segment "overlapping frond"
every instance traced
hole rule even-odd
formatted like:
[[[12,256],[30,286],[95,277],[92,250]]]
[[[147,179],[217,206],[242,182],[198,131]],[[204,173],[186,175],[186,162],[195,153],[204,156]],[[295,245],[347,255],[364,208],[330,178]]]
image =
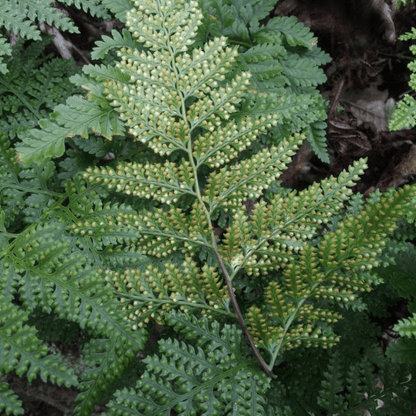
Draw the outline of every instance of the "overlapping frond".
[[[298,258],[289,260],[283,271],[281,280],[271,282],[266,290],[265,297],[267,302],[262,311],[256,306],[251,307],[248,316],[249,327],[258,343],[268,349],[273,357],[283,349],[290,349],[303,344],[308,346],[320,345],[326,348],[337,342],[337,337],[329,331],[322,331],[319,321],[332,323],[340,319],[340,315],[329,310],[317,309],[311,303],[313,299],[322,299],[326,301],[347,302],[355,299],[355,292],[369,290],[374,277],[363,272],[377,265],[377,258],[386,242],[387,235],[392,232],[396,225],[397,218],[404,213],[404,206],[410,187],[398,191],[392,196],[383,196],[378,203],[367,206],[362,214],[345,218],[335,232],[328,232],[317,247],[308,244],[304,246]],[[268,325],[265,316],[271,317],[270,321],[275,321],[276,325]],[[308,319],[314,316],[313,323]]]
[[[190,414],[203,414],[209,416],[231,414],[262,416],[266,414],[264,397],[262,396],[271,381],[246,359],[241,350],[241,332],[234,326],[225,325],[221,327],[214,321],[211,325],[206,318],[199,320],[182,313],[171,314],[169,316],[170,323],[187,338],[187,342],[169,339],[159,341],[159,348],[164,354],[162,358],[156,355],[145,358],[148,370],[137,383],[134,389],[124,389],[116,392],[116,399],[109,404],[109,415],[115,415],[131,413],[138,415],[144,414],[163,415],[174,411],[181,415]]]
[[[210,316],[231,315],[227,290],[222,283],[222,279],[215,268],[205,265],[201,270],[192,258],[186,258],[182,265],[165,262],[163,267],[159,266],[148,266],[145,271],[137,269],[127,269],[121,272],[108,270],[101,270],[101,274],[104,280],[108,282],[110,286],[114,286],[117,291],[129,322],[134,327],[143,327],[152,318],[159,324],[164,325],[169,311],[177,309],[187,313],[196,313]]]

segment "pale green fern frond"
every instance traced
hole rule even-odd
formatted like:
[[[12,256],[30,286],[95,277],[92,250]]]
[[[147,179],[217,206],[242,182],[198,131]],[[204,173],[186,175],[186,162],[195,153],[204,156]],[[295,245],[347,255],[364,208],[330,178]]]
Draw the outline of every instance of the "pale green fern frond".
[[[222,283],[222,278],[214,268],[206,265],[201,270],[192,258],[186,258],[181,267],[171,263],[165,262],[163,268],[156,266],[148,266],[144,272],[138,269],[127,269],[122,272],[117,272],[109,270],[101,271],[104,280],[108,282],[110,287],[114,286],[118,293],[124,311],[129,317],[129,321],[133,326],[142,327],[152,318],[160,325],[165,324],[169,311],[177,309],[187,313],[200,313],[210,317],[224,315],[230,317],[235,315],[231,313],[227,290]]]
[[[253,305],[247,312],[248,325],[258,347],[266,349],[270,357],[269,370],[285,351],[302,345],[332,347],[339,339],[329,326],[342,317],[328,307],[319,306],[316,302],[346,302],[353,300],[357,291],[367,290],[374,279],[363,272],[375,264],[382,246],[372,239],[374,233],[383,242],[403,210],[402,204],[410,198],[411,188],[400,191],[390,200],[386,197],[382,205],[370,206],[366,212],[346,218],[334,232],[321,236],[323,224],[329,224],[337,213],[343,211],[355,185],[366,166],[363,159],[336,178],[331,177],[299,193],[293,192],[284,197],[278,193],[267,203],[258,202],[249,213],[244,208],[245,201],[260,199],[263,193],[280,175],[304,137],[298,133],[274,147],[268,147],[240,161],[240,152],[252,145],[257,136],[273,128],[295,108],[299,112],[316,99],[247,93],[249,74],[234,71],[235,49],[226,48],[224,38],[210,40],[205,49],[188,49],[179,35],[185,33],[186,43],[192,48],[191,29],[186,27],[186,12],[197,22],[200,16],[194,4],[178,1],[175,8],[157,3],[127,13],[127,25],[135,38],[143,42],[144,50],[122,47],[118,54],[121,59],[117,73],[101,68],[88,68],[95,79],[103,84],[106,97],[125,121],[134,140],[140,140],[160,156],[173,158],[162,163],[116,163],[115,167],[89,168],[83,175],[88,182],[127,195],[156,201],[159,205],[142,212],[121,212],[113,218],[120,227],[136,234],[136,242],[130,243],[144,254],[159,259],[186,255],[209,259],[209,265],[221,270],[229,296],[243,329],[242,316],[235,301],[232,282],[238,282],[240,272],[256,277],[282,269],[280,277],[274,276],[264,290],[264,306]],[[133,327],[153,317],[163,323],[163,313],[178,307],[195,314],[212,309],[228,311],[215,276],[208,279],[208,286],[201,283],[207,280],[206,271],[198,274],[187,266],[188,257],[181,267],[170,262],[144,271],[104,272],[109,282],[113,281]],[[213,218],[229,209],[230,217],[222,241],[213,234]],[[77,233],[94,235],[90,220],[76,225]],[[150,43],[165,25],[172,39],[159,39],[153,48]],[[181,277],[181,272],[188,276],[189,289]],[[194,300],[189,288],[200,294]],[[136,15],[147,22],[139,25]],[[91,93],[99,89],[92,83]]]
[[[337,337],[330,331],[323,331],[319,323],[321,319],[327,323],[335,322],[341,317],[329,311],[314,312],[312,299],[323,299],[327,301],[347,302],[355,299],[355,292],[369,290],[375,277],[362,272],[377,266],[377,258],[386,243],[387,237],[395,227],[396,215],[402,212],[410,188],[400,190],[393,196],[384,195],[377,204],[367,206],[363,212],[356,217],[348,217],[340,224],[336,231],[327,233],[317,247],[305,245],[297,260],[291,259],[285,266],[281,280],[270,283],[265,295],[267,301],[263,314],[257,306],[251,307],[248,316],[248,325],[257,342],[270,351],[273,363],[280,353],[281,349],[290,349],[303,344],[310,346],[317,344],[326,348],[337,342]],[[277,325],[272,329],[266,322],[265,316],[271,316]],[[311,325],[305,317],[316,314],[316,321]]]
[[[414,313],[410,318],[406,319],[402,319],[400,322],[395,325],[394,330],[396,330],[399,334],[403,336],[410,337],[414,336],[416,339],[416,316]]]

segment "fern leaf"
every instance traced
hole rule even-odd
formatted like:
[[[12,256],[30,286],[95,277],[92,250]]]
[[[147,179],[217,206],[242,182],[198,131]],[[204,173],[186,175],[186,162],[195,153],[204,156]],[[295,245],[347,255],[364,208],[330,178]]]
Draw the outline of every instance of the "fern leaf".
[[[124,24],[126,21],[126,16],[127,12],[131,9],[133,5],[131,1],[129,0],[102,0],[101,3],[110,11],[115,15],[115,17],[122,21]]]
[[[410,318],[406,319],[403,319],[398,323],[394,326],[394,330],[398,332],[400,335],[405,336],[411,338],[413,335],[416,339],[416,314],[413,314]]]
[[[322,121],[318,120],[306,127],[305,133],[307,137],[308,142],[310,143],[313,150],[320,160],[325,163],[330,163],[327,147],[326,136],[326,123]]]
[[[392,118],[390,119],[389,126],[389,130],[398,130],[411,127],[416,125],[416,100],[411,96],[406,94],[403,98],[403,100],[397,103],[397,107],[393,114]]]
[[[59,125],[48,119],[39,119],[39,125],[43,130],[33,129],[28,131],[21,144],[16,146],[18,162],[27,165],[34,163],[40,163],[45,157],[49,157],[49,158],[62,156],[65,150],[65,139],[68,133],[68,129],[60,127]]]
[[[223,168],[216,174],[212,174],[207,182],[204,200],[210,205],[210,212],[219,207],[227,209],[240,206],[242,202],[248,199],[255,199],[259,197],[264,189],[266,189],[273,180],[277,179],[290,161],[299,145],[305,136],[297,135],[283,142],[279,148],[274,148],[266,149],[247,161],[243,161],[238,164],[232,165],[232,170]]]
[[[119,165],[114,169],[110,168],[94,169],[88,169],[84,176],[89,182],[101,183],[110,189],[114,188],[119,192],[143,198],[154,198],[163,203],[171,204],[176,202],[180,196],[186,193],[196,196],[193,189],[194,183],[193,172],[189,162],[182,160],[179,165],[171,162],[166,162],[163,164],[148,164],[142,165],[134,163]]]
[[[51,120],[45,119],[39,120],[39,125],[43,130],[34,129],[30,130],[20,145],[16,146],[18,153],[18,160],[25,165],[29,165],[33,163],[39,163],[46,157],[52,158],[60,156],[64,153],[66,137],[70,137],[75,134],[79,134],[83,137],[88,137],[88,128],[91,128],[96,133],[111,139],[113,135],[123,135],[123,126],[114,111],[109,105],[107,108],[102,108],[77,96],[68,98],[68,106],[60,105],[56,107],[56,111],[51,115]]]
[[[55,8],[51,6],[52,0],[47,0],[41,3],[29,0],[20,0],[18,1],[21,11],[27,9],[27,14],[28,18],[32,21],[37,20],[40,22],[45,22],[49,25],[52,26],[52,25],[58,28],[71,33],[79,33],[79,30],[69,18],[62,13],[57,12]]]
[[[313,61],[297,56],[299,55],[291,54],[285,59],[281,60],[280,63],[283,68],[284,74],[288,79],[288,84],[300,87],[305,87],[316,86],[325,82],[326,81],[326,77],[322,69],[318,68]]]
[[[38,125],[38,120],[45,117],[57,104],[61,103],[71,94],[77,91],[67,78],[76,71],[71,61],[57,58],[42,57],[41,55],[51,38],[47,38],[40,42],[34,42],[22,52],[20,43],[13,48],[12,56],[7,65],[9,72],[0,78],[0,103],[2,118],[0,122],[0,129],[12,139],[18,135],[23,136],[26,131]]]
[[[105,8],[102,4],[101,0],[63,0],[61,1],[69,6],[74,5],[79,10],[83,10],[87,13],[98,18],[105,19],[109,19],[110,17]]]
[[[15,7],[14,3],[9,1],[4,1],[0,6],[0,25],[8,30],[13,29],[14,32],[19,33],[23,37],[28,39],[39,40],[41,39],[40,33],[38,29],[27,20],[23,20],[27,15],[27,10],[24,8]]]
[[[101,272],[105,281],[111,282],[122,297],[123,309],[128,313],[130,325],[142,328],[151,318],[161,325],[165,324],[167,312],[178,309],[187,313],[200,313],[211,316],[219,315],[230,315],[228,295],[222,284],[220,277],[214,268],[205,265],[201,271],[196,267],[196,263],[190,258],[186,258],[181,267],[166,261],[163,268],[156,265],[150,265],[143,271],[136,269],[127,269],[122,272],[106,270]]]
[[[25,374],[30,382],[34,380],[39,373],[44,382],[49,380],[59,385],[63,384],[68,387],[78,385],[77,379],[71,371],[66,369],[55,355],[47,355],[48,351],[46,346],[36,337],[36,329],[25,324],[29,315],[11,303],[7,302],[3,296],[0,296],[0,321],[2,324],[0,327],[0,357],[2,357],[0,371],[7,373],[14,370],[21,378]]]
[[[403,338],[391,343],[390,344],[386,352],[387,356],[393,360],[399,362],[407,364],[416,364],[416,341],[411,337],[409,338]]]
[[[346,406],[343,402],[342,398],[338,395],[343,389],[341,374],[340,360],[339,360],[337,355],[333,355],[330,360],[328,367],[328,371],[324,373],[325,380],[321,382],[322,389],[320,392],[320,396],[318,399],[318,403],[327,410],[331,414],[341,411],[346,411]]]
[[[100,107],[86,100],[79,96],[73,96],[68,99],[66,105],[60,105],[56,107],[54,117],[58,124],[69,130],[67,136],[71,136],[77,134],[84,138],[88,138],[88,129],[91,128],[96,134],[101,135],[108,139],[115,135],[123,135],[124,131],[123,125],[120,122],[117,114],[111,106]]]
[[[403,200],[409,188],[397,191],[393,198],[385,197],[378,203],[368,206],[362,216],[349,217],[342,222],[336,232],[327,233],[319,246],[319,251],[314,247],[305,245],[297,262],[293,259],[285,267],[282,282],[272,282],[266,290],[266,297],[269,306],[264,306],[264,313],[254,306],[249,310],[248,321],[251,332],[259,344],[268,349],[273,357],[277,357],[281,348],[293,348],[304,343],[309,346],[323,342],[324,347],[332,346],[338,339],[331,331],[323,333],[317,324],[322,317],[324,321],[337,321],[341,316],[324,311],[318,311],[315,316],[317,321],[312,326],[307,323],[297,324],[298,318],[316,314],[307,305],[309,296],[339,302],[347,302],[355,298],[354,292],[368,290],[372,280],[371,276],[362,273],[366,270],[370,270],[377,263],[376,258],[386,241],[387,232],[395,227],[396,220],[403,210]],[[280,324],[274,326],[262,324],[265,313],[272,313]],[[362,218],[367,218],[364,226]],[[358,254],[351,258],[352,253]],[[347,281],[349,286],[345,287]]]
[[[285,57],[287,52],[283,46],[274,44],[266,44],[265,43],[258,45],[254,46],[243,53],[239,54],[239,59],[243,59],[245,61],[249,63],[254,62],[254,63],[258,62],[265,61],[272,59]]]
[[[264,402],[262,395],[269,385],[269,380],[257,369],[252,367],[250,362],[242,358],[240,349],[241,333],[234,326],[226,326],[222,329],[215,322],[210,326],[206,318],[200,321],[180,313],[170,315],[171,322],[191,341],[195,341],[197,346],[171,339],[159,341],[159,348],[164,354],[162,359],[156,355],[145,359],[146,367],[154,373],[145,372],[141,381],[137,383],[135,389],[124,389],[116,393],[116,400],[109,403],[109,414],[117,414],[129,408],[137,415],[148,413],[156,415],[164,415],[173,410],[180,415],[202,413],[206,415],[229,414],[244,414],[260,416],[265,415]],[[207,355],[203,349],[211,351]]]
[[[294,16],[289,17],[283,16],[279,16],[270,20],[267,26],[268,29],[276,30],[281,32],[284,36],[286,42],[292,47],[297,46],[302,46],[311,49],[316,43],[316,39],[313,35],[309,28],[298,22]]]
[[[2,381],[0,384],[0,411],[5,413],[7,415],[11,414],[16,415],[24,415],[24,410],[22,406],[22,401],[19,400],[17,395],[14,394],[12,390],[9,389],[8,383]]]
[[[7,65],[7,64],[3,62],[3,57],[9,55],[11,55],[11,49],[10,44],[6,43],[6,39],[1,36],[0,37],[0,73],[4,74],[8,72]]]
[[[120,48],[124,47],[132,49],[136,49],[140,48],[140,45],[134,41],[129,31],[125,29],[121,33],[113,29],[111,33],[112,37],[107,36],[103,36],[101,41],[97,41],[96,45],[92,51],[91,55],[91,59],[96,60],[101,59],[111,50],[115,48]]]
[[[89,368],[83,372],[82,378],[78,387],[80,392],[76,400],[78,403],[74,410],[74,416],[83,416],[90,415],[93,409],[95,404],[100,398],[102,394],[107,392],[110,384],[115,381],[132,362],[135,358],[137,351],[137,345],[131,344],[122,337],[116,332],[107,339],[93,339],[83,348],[84,362]]]

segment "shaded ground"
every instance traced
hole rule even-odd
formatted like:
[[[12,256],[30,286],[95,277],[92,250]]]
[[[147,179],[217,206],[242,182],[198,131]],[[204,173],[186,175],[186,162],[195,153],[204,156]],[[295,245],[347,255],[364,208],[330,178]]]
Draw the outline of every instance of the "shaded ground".
[[[416,26],[416,5],[411,5],[389,16],[392,20],[386,24],[386,17],[377,10],[362,10],[362,4],[372,2],[319,0],[311,2],[300,0],[282,0],[276,8],[275,15],[294,15],[312,30],[319,39],[318,45],[332,56],[333,60],[324,70],[328,79],[321,89],[322,95],[330,101],[327,136],[331,160],[330,165],[323,165],[305,146],[298,156],[297,164],[298,168],[286,178],[286,185],[302,188],[329,175],[336,175],[358,158],[367,157],[369,167],[362,179],[357,190],[366,194],[378,187],[381,191],[415,180],[416,164],[415,129],[396,132],[388,132],[386,126],[386,117],[396,101],[402,98],[404,93],[410,93],[408,83],[410,72],[406,67],[412,55],[409,50],[409,42],[396,41],[396,37]]]

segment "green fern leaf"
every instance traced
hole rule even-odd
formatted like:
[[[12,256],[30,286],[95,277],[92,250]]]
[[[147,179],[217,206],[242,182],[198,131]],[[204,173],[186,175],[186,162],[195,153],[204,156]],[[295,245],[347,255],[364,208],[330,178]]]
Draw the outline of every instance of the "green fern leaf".
[[[410,318],[406,319],[403,319],[398,323],[394,326],[394,330],[398,332],[399,334],[403,336],[410,337],[414,336],[416,339],[416,314],[413,314]]]
[[[84,138],[88,138],[88,134],[89,127],[95,133],[104,137],[110,139],[115,135],[123,135],[124,131],[123,125],[120,122],[116,113],[112,107],[108,105],[99,107],[93,103],[86,100],[79,96],[73,96],[68,99],[66,105],[60,105],[55,108],[55,112],[52,116],[58,124],[69,130],[67,136],[75,135],[79,135]]]
[[[7,64],[3,62],[3,57],[9,55],[11,55],[12,51],[10,46],[7,42],[6,44],[6,39],[1,36],[0,37],[0,73],[4,74],[8,72],[7,65]]]
[[[36,20],[40,22],[45,22],[51,26],[53,25],[58,28],[71,33],[79,33],[79,30],[69,18],[62,13],[59,13],[55,8],[51,7],[52,0],[47,0],[41,3],[34,2],[29,0],[19,0],[20,11],[27,9],[27,17],[32,21]]]
[[[305,132],[308,142],[310,143],[313,150],[320,160],[325,163],[330,163],[330,160],[327,149],[326,134],[326,123],[322,121],[318,120],[306,127]]]
[[[60,385],[63,384],[68,387],[78,385],[77,379],[71,371],[66,369],[56,356],[52,355],[47,355],[48,351],[46,346],[36,337],[36,329],[25,324],[29,315],[11,303],[7,302],[3,296],[0,296],[0,320],[1,324],[0,329],[0,357],[2,357],[0,368],[0,372],[8,372],[14,371],[21,377],[25,374],[30,382],[39,374],[44,382],[48,380]]]
[[[397,103],[397,107],[393,114],[392,118],[390,119],[389,126],[389,130],[398,130],[411,127],[416,125],[416,100],[412,97],[410,95],[406,94],[403,99],[403,100]]]
[[[284,71],[284,74],[288,80],[289,85],[293,85],[299,87],[305,87],[316,86],[325,82],[327,80],[323,70],[316,66],[314,62],[308,59],[303,58],[295,54],[291,54],[280,61]]]
[[[65,150],[65,140],[69,130],[60,126],[49,119],[41,119],[38,123],[42,130],[33,129],[29,131],[21,144],[15,147],[18,153],[17,156],[19,163],[23,163],[25,165],[29,165],[33,163],[40,163],[45,157],[49,157],[49,158],[62,156]]]
[[[411,338],[403,338],[391,343],[390,343],[386,353],[388,357],[395,361],[407,364],[416,364],[416,341]]]
[[[292,47],[297,46],[302,46],[311,49],[316,43],[316,39],[313,35],[309,28],[298,22],[294,16],[289,17],[283,16],[279,16],[271,19],[267,26],[268,29],[280,31],[284,36],[285,41]]]
[[[283,46],[274,44],[268,44],[262,43],[264,44],[257,45],[240,54],[238,59],[241,59],[248,63],[255,63],[280,57],[281,58],[286,56],[287,52]]]
[[[180,415],[202,413],[207,415],[229,415],[233,414],[265,416],[263,393],[269,385],[268,378],[241,355],[241,333],[233,326],[226,326],[221,329],[217,323],[209,324],[207,318],[199,321],[184,314],[170,314],[170,322],[191,342],[196,340],[196,346],[170,339],[159,341],[159,348],[164,354],[161,359],[157,355],[145,358],[148,370],[152,369],[153,375],[146,371],[134,389],[117,391],[116,400],[109,403],[109,415],[116,415],[129,409],[136,415],[148,414],[167,415],[172,409]]]
[[[12,29],[23,37],[28,39],[39,40],[41,39],[40,33],[38,29],[27,20],[23,20],[27,15],[27,11],[24,7],[20,9],[20,8],[15,6],[12,2],[8,1],[4,2],[0,5],[0,25],[4,27],[8,30]]]
[[[328,371],[323,374],[325,378],[321,383],[322,389],[320,392],[320,396],[318,399],[318,403],[327,410],[331,414],[346,410],[346,406],[343,402],[343,399],[338,395],[343,389],[341,374],[341,370],[340,361],[337,355],[333,355],[330,360],[328,367]]]
[[[134,6],[133,2],[129,0],[101,0],[102,4],[121,21],[125,23],[126,19],[126,15],[129,10]]]
[[[22,403],[9,387],[8,383],[4,382],[0,382],[0,412],[5,412],[6,416],[11,414],[16,415],[24,415],[24,410],[22,406]]]
[[[83,10],[87,13],[98,18],[105,19],[109,19],[110,17],[105,7],[103,7],[101,0],[63,0],[61,1],[69,6],[74,5],[79,10]]]
[[[77,397],[78,404],[74,410],[74,416],[85,416],[90,415],[96,401],[98,401],[102,394],[107,392],[110,384],[115,381],[136,357],[137,351],[137,345],[129,343],[126,339],[116,332],[107,339],[95,339],[86,344],[83,350],[84,360],[84,364],[89,367],[83,374],[79,387],[80,393]],[[95,399],[92,402],[91,398]]]
[[[118,48],[127,47],[132,49],[141,47],[135,42],[128,30],[124,29],[121,33],[115,30],[111,32],[112,37],[107,36],[103,36],[101,41],[97,41],[95,46],[91,54],[91,59],[95,60],[102,59],[111,49]]]

